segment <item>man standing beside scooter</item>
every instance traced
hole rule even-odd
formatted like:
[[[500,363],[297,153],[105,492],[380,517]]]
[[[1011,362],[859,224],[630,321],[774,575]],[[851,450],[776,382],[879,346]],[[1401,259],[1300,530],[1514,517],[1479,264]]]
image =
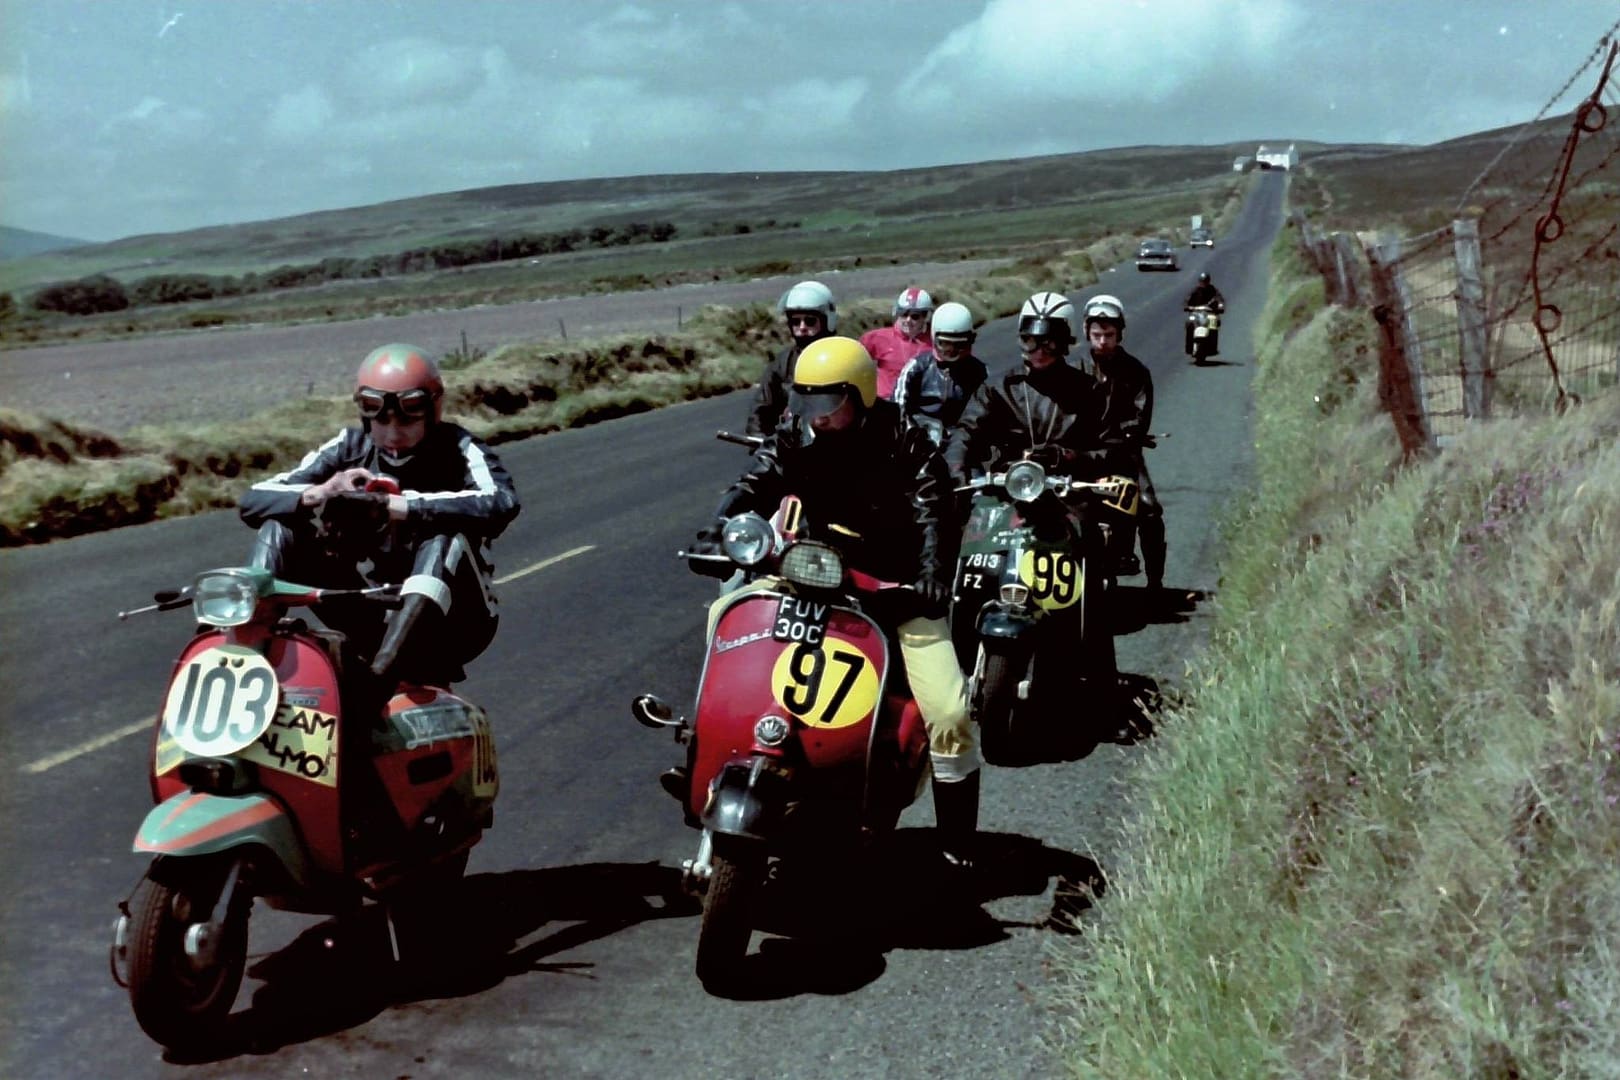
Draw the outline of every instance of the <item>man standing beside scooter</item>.
[[[1083,322],[1089,352],[1080,365],[1097,382],[1102,408],[1098,437],[1101,444],[1130,463],[1124,470],[1139,477],[1140,495],[1137,524],[1150,603],[1161,597],[1167,550],[1163,512],[1147,470],[1143,451],[1149,438],[1153,407],[1153,382],[1149,369],[1121,345],[1126,322],[1123,304],[1115,297],[1102,293],[1085,304]]]

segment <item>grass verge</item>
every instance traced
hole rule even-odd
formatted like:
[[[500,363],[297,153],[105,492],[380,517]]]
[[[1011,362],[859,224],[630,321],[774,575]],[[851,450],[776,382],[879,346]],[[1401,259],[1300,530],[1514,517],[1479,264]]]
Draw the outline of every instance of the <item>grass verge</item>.
[[[1401,470],[1391,423],[1376,407],[1376,334],[1365,313],[1323,308],[1283,236],[1255,381],[1258,491],[1223,528],[1228,541],[1214,637],[1129,785],[1130,813],[1095,921],[1058,949],[1057,1048],[1070,1072],[1081,1077],[1620,1077],[1620,628],[1620,402],[1612,391],[1561,419],[1503,420],[1470,428],[1441,456]]]

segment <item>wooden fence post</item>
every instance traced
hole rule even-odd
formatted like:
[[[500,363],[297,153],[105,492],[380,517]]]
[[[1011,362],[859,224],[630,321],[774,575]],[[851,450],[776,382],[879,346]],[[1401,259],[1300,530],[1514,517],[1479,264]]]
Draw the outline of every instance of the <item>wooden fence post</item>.
[[[1488,356],[1486,296],[1481,269],[1481,253],[1478,220],[1461,218],[1453,223],[1455,253],[1458,281],[1457,300],[1462,368],[1464,417],[1472,419],[1487,419],[1490,415],[1493,377]]]
[[[1386,237],[1379,243],[1366,246],[1374,304],[1373,314],[1381,329],[1379,399],[1391,417],[1405,456],[1410,457],[1427,451],[1432,445],[1423,413],[1421,375],[1408,352],[1409,336],[1404,286],[1398,281],[1396,265],[1400,256],[1400,241],[1394,237]]]
[[[1340,278],[1343,307],[1360,307],[1364,300],[1358,281],[1354,240],[1351,234],[1340,232],[1334,234],[1336,261]]]

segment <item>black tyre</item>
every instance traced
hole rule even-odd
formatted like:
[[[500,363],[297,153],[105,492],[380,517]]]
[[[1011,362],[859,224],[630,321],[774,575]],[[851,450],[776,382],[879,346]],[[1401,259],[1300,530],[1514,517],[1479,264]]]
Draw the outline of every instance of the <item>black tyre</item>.
[[[151,876],[142,881],[130,905],[129,990],[133,1011],[142,1029],[159,1044],[178,1052],[203,1048],[218,1042],[238,991],[245,968],[248,918],[253,898],[243,889],[228,911],[214,910],[214,918],[221,928],[209,962],[197,962],[187,955],[184,945],[187,930],[204,911],[215,907],[231,863],[210,859],[177,868],[165,868],[160,881]]]
[[[754,900],[763,884],[766,851],[761,843],[718,837],[710,858],[712,873],[705,896],[696,954],[696,974],[706,989],[713,993],[728,994],[738,986],[753,930]]]
[[[973,719],[977,722],[982,753],[988,762],[1001,763],[1012,759],[1019,732],[1015,720],[1018,684],[1023,675],[1024,666],[1005,653],[990,651],[981,646],[976,667],[977,673],[971,704]]]

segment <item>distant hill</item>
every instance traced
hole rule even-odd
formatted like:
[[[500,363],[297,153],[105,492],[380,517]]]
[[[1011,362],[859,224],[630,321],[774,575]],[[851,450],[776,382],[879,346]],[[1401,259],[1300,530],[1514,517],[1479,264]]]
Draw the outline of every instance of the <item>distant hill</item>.
[[[13,259],[90,245],[90,241],[47,234],[0,225],[0,260]]]

